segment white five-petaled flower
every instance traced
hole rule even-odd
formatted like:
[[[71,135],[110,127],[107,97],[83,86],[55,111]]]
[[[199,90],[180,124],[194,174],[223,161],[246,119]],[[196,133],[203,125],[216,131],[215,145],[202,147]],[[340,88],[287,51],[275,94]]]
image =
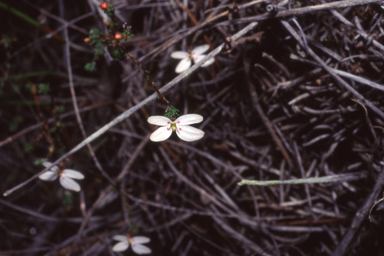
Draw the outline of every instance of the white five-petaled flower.
[[[127,250],[130,244],[132,245],[132,250],[137,254],[147,254],[151,253],[151,249],[141,244],[150,242],[150,238],[143,236],[136,236],[131,238],[129,235],[125,236],[126,235],[115,235],[112,239],[119,241],[118,243],[113,246],[112,250],[118,252]]]
[[[200,139],[204,136],[204,131],[188,125],[192,124],[199,123],[204,120],[201,115],[195,114],[186,114],[188,115],[183,115],[178,118],[174,121],[173,121],[166,117],[162,116],[152,116],[148,118],[148,123],[155,125],[162,126],[152,133],[149,140],[156,142],[163,141],[167,139],[171,136],[173,130],[175,131],[179,138],[185,141],[194,141]]]
[[[52,181],[56,180],[59,175],[60,177],[60,182],[62,186],[66,189],[74,191],[79,192],[81,189],[78,183],[72,179],[84,179],[84,175],[81,173],[75,170],[69,169],[60,170],[58,166],[54,166],[45,172],[38,176],[41,180]],[[45,167],[48,167],[52,165],[52,163],[48,162],[44,162],[41,164]]]
[[[192,60],[196,63],[203,59],[206,55],[202,54],[205,52],[209,49],[209,45],[205,45],[199,46],[193,49],[190,53],[182,51],[176,51],[171,54],[171,57],[175,59],[181,59],[175,70],[176,73],[180,73],[188,69],[191,65]],[[205,67],[210,65],[214,62],[214,58],[211,58],[201,65],[201,67]]]

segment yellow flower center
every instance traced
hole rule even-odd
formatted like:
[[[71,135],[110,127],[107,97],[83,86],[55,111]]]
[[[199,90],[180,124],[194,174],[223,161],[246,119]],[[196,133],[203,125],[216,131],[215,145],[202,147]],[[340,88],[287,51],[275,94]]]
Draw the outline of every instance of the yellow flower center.
[[[172,131],[175,131],[177,129],[176,124],[177,123],[171,122],[170,125],[170,129],[171,127]]]

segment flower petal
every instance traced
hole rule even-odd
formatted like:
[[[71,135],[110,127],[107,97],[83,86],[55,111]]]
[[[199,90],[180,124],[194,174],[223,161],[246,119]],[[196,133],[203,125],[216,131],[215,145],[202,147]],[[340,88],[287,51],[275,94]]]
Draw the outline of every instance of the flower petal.
[[[149,117],[147,121],[149,121],[147,122],[154,125],[163,126],[168,126],[170,124],[171,120],[169,118],[162,116],[153,116]]]
[[[80,172],[75,170],[69,169],[64,169],[62,175],[66,177],[77,179],[84,179],[84,175]]]
[[[191,66],[191,60],[188,58],[184,59],[182,59],[177,66],[175,70],[176,73],[181,73],[186,70]]]
[[[113,236],[113,239],[118,241],[125,242],[123,241],[128,241],[128,240],[127,236],[123,235],[117,235]]]
[[[200,139],[204,136],[205,133],[201,130],[191,126],[178,126],[176,132],[179,138],[185,141],[190,141],[188,142],[194,141]]]
[[[114,245],[112,249],[113,251],[117,252],[124,251],[128,249],[129,245],[128,241],[124,241],[126,242],[120,242]]]
[[[49,170],[45,172],[38,176],[42,180],[51,181],[55,180],[58,176],[58,175],[57,171],[53,171]]]
[[[182,51],[176,51],[172,53],[171,52],[171,57],[175,59],[185,59],[189,57],[189,53]]]
[[[139,244],[133,244],[132,246],[132,250],[137,254],[150,254],[152,252],[150,248],[146,246]]]
[[[136,236],[131,239],[132,243],[133,245],[133,243],[138,244],[146,243],[150,242],[150,238],[143,236]]]
[[[175,122],[178,125],[187,125],[192,124],[199,123],[203,121],[203,117],[201,115],[195,114],[185,114],[187,115],[183,115],[176,119]]]
[[[203,45],[197,47],[192,50],[192,53],[193,57],[197,57],[195,56],[200,55],[205,52],[209,49],[209,45],[207,44]]]
[[[56,166],[51,167],[49,170],[58,172],[59,170],[58,166],[54,165]],[[45,167],[48,167],[52,165],[52,163],[50,162],[44,162],[41,164]]]
[[[200,66],[202,67],[206,67],[214,63],[215,59],[213,58],[211,58],[209,59]]]
[[[214,64],[215,59],[213,58],[211,58],[209,59],[202,64],[201,67],[205,67],[211,65],[213,62]],[[194,62],[197,63],[201,61],[205,56],[206,58],[206,55],[198,55],[200,56],[196,56],[194,59]]]
[[[79,192],[81,189],[78,183],[76,182],[72,179],[65,176],[61,176],[60,178],[60,182],[62,186],[66,189],[74,191]]]
[[[171,136],[172,132],[172,130],[168,127],[161,127],[159,128],[151,134],[150,139],[152,141],[156,142],[163,141],[167,139]]]

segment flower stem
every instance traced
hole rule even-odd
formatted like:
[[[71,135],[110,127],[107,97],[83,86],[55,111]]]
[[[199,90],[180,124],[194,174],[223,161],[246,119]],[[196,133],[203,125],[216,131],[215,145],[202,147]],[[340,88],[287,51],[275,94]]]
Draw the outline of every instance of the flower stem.
[[[112,55],[115,59],[120,60],[123,55],[121,54],[126,54],[143,72],[150,83],[156,92],[158,97],[166,107],[166,113],[170,108],[169,102],[159,90],[156,85],[151,76],[149,71],[144,68],[123,45],[119,44],[121,40],[126,40],[130,39],[134,36],[130,31],[132,28],[125,23],[118,27],[117,20],[115,14],[115,9],[112,3],[108,4],[104,1],[100,6],[104,11],[112,20],[112,24],[110,27],[107,23],[106,25],[108,28],[108,34],[100,34],[102,33],[95,34],[96,38],[92,37],[86,38],[86,42],[92,43],[94,41],[100,42],[114,49]],[[177,108],[175,112],[171,109],[172,113],[176,113],[177,115]],[[97,59],[95,54],[94,61]],[[124,32],[120,33],[121,29]],[[92,68],[88,68],[89,70]]]
[[[127,52],[123,49],[126,54],[131,60],[135,62],[135,63],[144,73],[146,77],[147,81],[149,81],[152,86],[157,93],[158,97],[165,105],[168,110],[169,106],[169,101],[161,94],[151,76],[149,71],[145,69],[144,68],[129,52]]]

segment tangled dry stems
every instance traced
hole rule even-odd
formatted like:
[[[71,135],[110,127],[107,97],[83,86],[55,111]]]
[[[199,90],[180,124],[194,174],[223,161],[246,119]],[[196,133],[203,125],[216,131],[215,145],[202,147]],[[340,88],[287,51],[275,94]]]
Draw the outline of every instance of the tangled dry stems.
[[[383,99],[381,87],[383,82],[383,14],[378,5],[359,5],[337,9],[338,4],[322,2],[327,8],[319,8],[309,13],[303,7],[316,5],[309,1],[303,1],[287,10],[288,3],[276,6],[278,14],[265,13],[267,3],[255,0],[253,4],[237,2],[237,12],[227,12],[228,6],[235,10],[235,4],[222,2],[220,6],[210,6],[211,1],[190,2],[184,9],[182,2],[134,2],[114,1],[120,21],[131,24],[136,37],[126,45],[151,73],[160,88],[175,79],[174,67],[178,63],[170,58],[170,53],[207,43],[214,49],[221,45],[224,49],[212,67],[197,69],[180,78],[164,95],[184,113],[198,113],[206,118],[200,127],[206,134],[203,140],[186,144],[173,135],[171,140],[158,144],[149,141],[150,127],[146,122],[148,115],[163,114],[164,108],[156,99],[140,109],[138,103],[146,100],[153,92],[134,63],[129,61],[113,62],[107,56],[98,62],[98,72],[87,74],[82,67],[91,58],[90,48],[83,44],[84,32],[94,27],[102,27],[97,1],[55,5],[49,0],[37,6],[24,3],[14,7],[36,18],[37,7],[45,18],[47,27],[69,31],[60,35],[72,44],[64,44],[55,38],[47,39],[45,32],[37,33],[22,27],[20,21],[3,10],[1,14],[9,16],[8,30],[17,28],[14,36],[18,38],[7,61],[11,66],[3,97],[1,121],[5,125],[2,130],[0,156],[2,169],[0,188],[4,191],[19,184],[42,169],[33,165],[35,159],[45,157],[50,146],[54,147],[51,161],[68,152],[89,135],[128,109],[135,108],[130,116],[91,143],[89,147],[72,154],[65,164],[82,171],[86,177],[79,194],[67,194],[60,187],[35,180],[8,197],[0,200],[2,239],[0,254],[14,255],[111,254],[112,236],[126,232],[132,228],[151,238],[150,246],[155,255],[328,255],[375,255],[381,252],[382,231],[379,216],[373,216],[374,224],[369,224],[367,214],[373,202],[379,198],[383,182],[382,171]],[[238,187],[240,179],[277,180],[333,175],[361,171],[369,172],[367,178],[356,181],[333,184],[284,185],[265,187]],[[36,94],[37,99],[24,85],[28,83],[50,82],[51,90],[48,95]],[[56,71],[55,75],[16,79],[11,76],[41,70]],[[237,40],[225,40],[249,25],[250,20],[259,22],[258,26]],[[16,115],[22,117],[15,132],[8,130]],[[33,144],[33,150],[25,152],[24,148],[27,143]],[[73,100],[77,101],[78,111],[73,111]],[[63,114],[56,111],[59,106],[65,107]],[[357,223],[358,228],[347,230]],[[365,1],[348,1],[360,4]]]

